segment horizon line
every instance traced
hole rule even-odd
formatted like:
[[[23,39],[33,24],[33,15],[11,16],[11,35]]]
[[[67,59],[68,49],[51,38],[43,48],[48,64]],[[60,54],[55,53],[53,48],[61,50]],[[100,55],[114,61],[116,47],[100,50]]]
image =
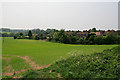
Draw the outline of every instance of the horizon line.
[[[0,29],[5,28],[5,29],[18,30],[27,30],[38,29],[42,30],[53,29],[60,30],[64,28],[59,29],[55,28],[47,28],[45,29],[41,28],[43,29],[39,28],[11,28],[7,27],[4,27],[0,28]],[[95,28],[96,28],[96,30],[106,30],[104,31],[111,30],[116,30],[114,31],[120,30],[119,28],[117,29],[97,29],[96,27],[94,27],[87,29],[81,29],[83,30],[77,29],[63,29],[67,31],[72,30],[70,31],[74,30],[72,31],[78,31],[79,30],[80,31],[89,30],[93,28]]]

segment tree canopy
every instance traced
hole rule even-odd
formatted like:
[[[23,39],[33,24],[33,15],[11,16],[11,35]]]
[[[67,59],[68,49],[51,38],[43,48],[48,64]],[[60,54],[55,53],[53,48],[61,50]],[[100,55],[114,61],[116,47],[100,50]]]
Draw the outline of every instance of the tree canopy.
[[[29,30],[28,35],[30,39],[32,38],[32,34],[31,30]]]
[[[96,32],[96,28],[92,28],[92,32]]]

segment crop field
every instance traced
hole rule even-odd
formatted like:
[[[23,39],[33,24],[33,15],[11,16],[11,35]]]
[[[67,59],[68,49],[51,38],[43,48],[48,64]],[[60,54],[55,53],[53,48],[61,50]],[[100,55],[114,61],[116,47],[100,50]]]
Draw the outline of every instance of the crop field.
[[[47,67],[52,64],[56,62],[55,61],[68,56],[74,52],[76,52],[80,54],[81,55],[88,55],[92,54],[96,52],[100,52],[106,49],[109,49],[114,47],[118,45],[80,45],[68,44],[56,43],[44,41],[36,40],[21,39],[17,39],[13,40],[15,39],[8,37],[2,39],[2,68],[3,76],[12,76],[12,75],[20,73],[25,71],[29,69],[39,69]]]

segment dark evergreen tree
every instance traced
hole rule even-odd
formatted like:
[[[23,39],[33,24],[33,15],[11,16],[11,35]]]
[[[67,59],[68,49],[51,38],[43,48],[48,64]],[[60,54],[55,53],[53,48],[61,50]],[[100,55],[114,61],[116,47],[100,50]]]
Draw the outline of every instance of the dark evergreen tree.
[[[32,37],[32,33],[30,29],[28,33],[29,39],[33,38]]]

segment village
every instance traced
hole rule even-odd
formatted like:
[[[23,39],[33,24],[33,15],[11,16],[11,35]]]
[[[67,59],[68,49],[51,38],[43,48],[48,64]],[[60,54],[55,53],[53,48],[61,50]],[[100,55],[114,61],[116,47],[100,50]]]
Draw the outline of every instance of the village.
[[[83,37],[87,37],[88,34],[92,33],[98,36],[105,36],[109,34],[110,33],[112,33],[116,35],[120,35],[120,31],[118,29],[117,31],[113,30],[106,30],[108,31],[102,30],[97,30],[93,32],[90,28],[87,32],[87,30],[81,31],[77,31],[75,32],[76,36]],[[71,30],[65,32],[68,34],[72,34],[74,31],[69,31]]]
[[[111,33],[115,35],[120,35],[120,30],[116,30],[116,31],[112,29],[113,30],[105,30],[107,31],[103,30],[96,30],[96,27],[94,32],[93,30],[92,32],[92,29],[80,31],[78,30],[79,31],[69,30],[65,31],[65,33],[69,35],[76,34],[74,35],[80,38],[84,38],[88,36],[88,34],[95,34],[97,36],[105,36]],[[33,32],[32,36],[34,37],[40,34],[34,34]],[[53,38],[54,34],[51,34],[53,35],[46,37],[49,38],[51,38],[49,37]],[[58,30],[54,31],[57,32],[58,32]],[[49,35],[49,33],[46,34]],[[93,27],[93,29],[94,29],[94,28]]]

